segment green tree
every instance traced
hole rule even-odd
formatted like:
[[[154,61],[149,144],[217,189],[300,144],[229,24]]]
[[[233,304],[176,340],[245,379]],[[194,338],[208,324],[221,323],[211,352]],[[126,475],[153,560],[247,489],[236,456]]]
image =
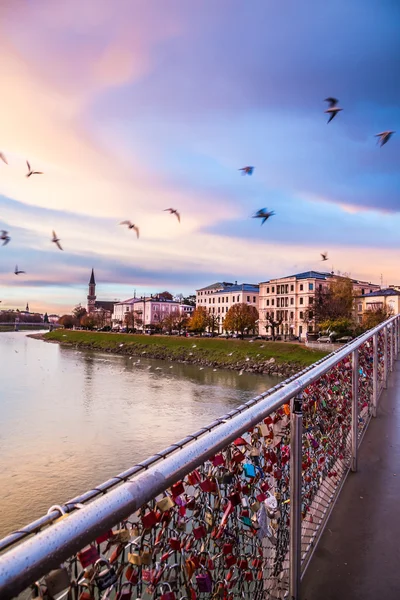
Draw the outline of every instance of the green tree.
[[[347,319],[352,320],[354,299],[353,284],[352,280],[346,276],[336,275],[329,280],[329,285],[317,290],[314,299],[314,303],[307,308],[304,313],[304,323],[315,322],[321,330],[322,324],[328,321],[334,321],[338,319]]]
[[[253,306],[244,303],[234,304],[228,311],[225,317],[224,324],[224,330],[238,333],[243,338],[245,332],[255,332],[257,327],[259,316],[257,309]]]
[[[388,306],[377,306],[368,309],[364,312],[362,320],[362,328],[366,331],[378,325],[392,316],[393,316],[394,312],[392,308]]]
[[[189,324],[189,328],[193,331],[199,333],[203,333],[206,329],[207,325],[208,315],[207,311],[205,307],[199,306],[194,311],[190,320]]]

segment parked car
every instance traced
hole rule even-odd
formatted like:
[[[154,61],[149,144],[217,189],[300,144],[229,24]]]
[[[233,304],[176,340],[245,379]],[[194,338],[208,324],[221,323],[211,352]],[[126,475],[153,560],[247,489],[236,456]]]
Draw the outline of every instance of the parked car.
[[[319,343],[331,343],[331,338],[328,336],[322,336],[316,341]]]
[[[344,343],[344,344],[348,343],[353,340],[353,337],[351,336],[343,336],[336,341],[339,343]]]

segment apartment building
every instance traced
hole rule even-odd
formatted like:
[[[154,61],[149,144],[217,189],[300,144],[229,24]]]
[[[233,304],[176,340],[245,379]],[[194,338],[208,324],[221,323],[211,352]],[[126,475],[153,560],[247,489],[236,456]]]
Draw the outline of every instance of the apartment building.
[[[369,310],[376,310],[384,308],[387,308],[395,315],[400,313],[400,289],[389,288],[377,290],[355,297],[355,305],[356,319],[361,324],[364,313]]]
[[[267,318],[269,315],[275,322],[283,321],[276,329],[276,334],[284,336],[305,338],[307,332],[313,332],[315,327],[313,319],[313,306],[315,302],[315,297],[318,291],[322,291],[327,288],[334,274],[315,271],[309,271],[285,277],[273,279],[260,283],[259,304],[259,329],[260,335],[269,335],[271,331],[271,326]],[[373,292],[380,288],[377,285],[357,280],[352,280],[355,293],[363,294]]]
[[[183,313],[190,317],[194,309],[193,306],[183,304],[173,300],[169,300],[161,297],[153,296],[148,297],[136,298],[131,298],[115,304],[112,319],[113,326],[118,325],[123,326],[126,321],[126,315],[133,312],[134,320],[138,320],[138,329],[144,329],[150,325],[158,325],[164,320],[166,316],[172,313],[177,312]]]
[[[222,333],[224,329],[223,325],[225,316],[231,306],[240,303],[245,303],[254,306],[258,311],[259,303],[259,286],[256,284],[250,284],[244,283],[240,284],[234,283],[218,282],[207,287],[196,290],[196,307],[203,306],[208,312],[217,316],[219,325],[218,332]]]

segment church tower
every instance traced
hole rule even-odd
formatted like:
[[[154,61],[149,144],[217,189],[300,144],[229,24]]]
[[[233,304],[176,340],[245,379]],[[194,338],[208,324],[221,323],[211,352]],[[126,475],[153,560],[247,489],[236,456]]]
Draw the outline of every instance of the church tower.
[[[95,282],[94,271],[92,267],[91,278],[90,276],[89,287],[89,292],[87,298],[87,311],[89,314],[95,311],[95,307],[96,296],[95,292],[96,284]]]

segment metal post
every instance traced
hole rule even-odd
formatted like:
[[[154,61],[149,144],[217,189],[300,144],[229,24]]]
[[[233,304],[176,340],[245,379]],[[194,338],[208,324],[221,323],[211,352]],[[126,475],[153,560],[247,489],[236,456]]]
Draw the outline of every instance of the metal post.
[[[295,397],[292,402],[291,421],[290,475],[290,544],[289,579],[289,595],[292,600],[300,600],[301,568],[301,537],[302,515],[301,511],[302,491],[302,397]]]
[[[384,329],[384,357],[383,355],[384,362],[383,383],[383,388],[385,389],[387,388],[388,366],[388,335],[387,326],[385,326]]]
[[[358,395],[359,373],[359,361],[358,348],[352,352],[352,420],[351,435],[352,449],[351,470],[356,473],[357,470],[358,436]]]
[[[398,318],[396,318],[394,322],[394,326],[395,342],[395,354],[394,359],[397,360],[398,354],[398,331],[399,327]]]
[[[390,328],[390,346],[391,350],[390,355],[390,371],[393,372],[394,360],[394,335],[395,331],[394,327],[394,323],[392,321]]]
[[[372,417],[376,417],[377,412],[378,396],[378,335],[376,332],[373,336],[373,385],[372,408]]]

